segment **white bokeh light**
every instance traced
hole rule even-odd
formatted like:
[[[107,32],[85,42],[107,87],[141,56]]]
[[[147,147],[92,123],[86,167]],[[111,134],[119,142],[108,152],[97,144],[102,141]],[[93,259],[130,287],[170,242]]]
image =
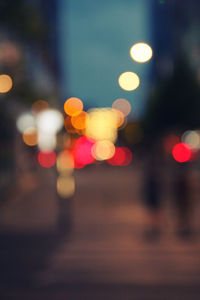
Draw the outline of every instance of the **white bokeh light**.
[[[16,123],[17,129],[18,129],[20,133],[22,133],[27,129],[30,127],[35,127],[35,117],[29,112],[25,112],[21,114],[17,119]]]
[[[54,109],[48,109],[46,110],[41,112],[37,115],[36,119],[36,123],[39,130],[40,131],[50,134],[55,134],[61,130],[63,126],[64,122],[64,118],[63,116],[58,110]]]

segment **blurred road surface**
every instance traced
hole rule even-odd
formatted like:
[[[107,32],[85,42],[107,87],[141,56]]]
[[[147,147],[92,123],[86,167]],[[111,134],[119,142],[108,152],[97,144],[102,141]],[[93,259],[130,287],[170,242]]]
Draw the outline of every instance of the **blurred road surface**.
[[[55,191],[54,175],[47,176],[45,180],[39,180],[29,193],[32,197],[28,198],[28,194],[15,205],[11,200],[9,205],[5,206],[1,213],[2,235],[1,239],[4,245],[1,250],[1,264],[3,261],[4,268],[1,272],[1,291],[5,299],[95,299],[128,299],[171,299],[192,300],[200,299],[200,268],[199,207],[196,207],[194,219],[196,228],[196,235],[189,240],[182,240],[175,235],[175,223],[168,196],[164,197],[164,202],[165,211],[163,219],[163,233],[158,240],[150,241],[145,239],[143,233],[148,224],[146,215],[141,198],[142,178],[139,167],[113,168],[101,165],[97,165],[76,172],[76,192],[73,199],[58,200]],[[4,228],[18,228],[17,233],[7,234]],[[63,215],[70,220],[60,222],[61,210],[67,210]],[[31,212],[36,215],[37,210],[38,214],[37,222],[31,221]],[[25,216],[29,210],[29,217]],[[12,251],[7,248],[11,246]],[[23,203],[26,203],[25,210]],[[12,219],[10,216],[12,210]]]

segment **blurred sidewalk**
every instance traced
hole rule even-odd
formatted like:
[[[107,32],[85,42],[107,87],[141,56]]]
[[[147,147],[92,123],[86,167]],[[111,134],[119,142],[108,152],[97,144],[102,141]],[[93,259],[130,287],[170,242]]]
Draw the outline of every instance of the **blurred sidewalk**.
[[[77,190],[73,201],[73,214],[74,222],[70,240],[63,241],[49,261],[48,269],[39,275],[38,282],[45,286],[58,285],[81,282],[87,283],[116,284],[162,285],[198,286],[200,282],[200,239],[199,235],[200,224],[198,216],[200,206],[196,207],[198,223],[195,224],[197,233],[194,238],[183,240],[175,234],[175,219],[166,202],[165,206],[165,216],[163,220],[163,233],[160,239],[151,242],[144,239],[144,228],[149,225],[141,198],[142,180],[140,169],[132,167],[122,168],[112,168],[100,166],[94,166],[94,168],[80,171],[76,173]]]
[[[75,172],[76,186],[76,193],[72,201],[73,223],[69,234],[64,234],[59,238],[55,237],[59,234],[59,228],[53,238],[44,235],[39,238],[28,238],[16,241],[12,239],[12,245],[20,244],[17,249],[21,262],[16,264],[17,258],[12,266],[15,272],[12,279],[16,286],[12,291],[4,285],[2,290],[9,299],[48,299],[52,298],[60,300],[68,298],[73,299],[107,299],[123,300],[132,299],[148,299],[199,300],[200,292],[200,244],[199,231],[200,227],[199,212],[199,204],[196,208],[196,234],[192,239],[184,240],[175,235],[174,217],[166,196],[165,215],[163,222],[163,233],[160,239],[148,242],[144,237],[143,233],[148,223],[141,197],[142,181],[142,174],[139,166],[122,168],[97,165]],[[6,205],[3,210],[1,223],[17,230],[25,230],[28,235],[35,227],[39,231],[54,226],[58,212],[57,198],[55,192],[55,181],[54,174],[45,170],[37,173],[35,186],[28,189],[20,199],[20,194]],[[30,286],[26,284],[25,277],[32,270],[33,275],[30,279]],[[13,271],[6,269],[8,278]],[[33,267],[40,262],[37,269]],[[20,266],[21,274],[17,273]],[[7,259],[9,261],[10,253]],[[29,181],[33,184],[33,180]]]
[[[27,170],[21,173],[18,173],[16,177],[16,182],[13,182],[4,198],[1,202],[0,217],[0,231],[2,232],[7,231],[23,233],[42,232],[53,229],[56,225],[58,214],[58,199],[56,193],[56,175],[54,170],[50,169],[43,169],[42,167],[38,167],[31,170]]]

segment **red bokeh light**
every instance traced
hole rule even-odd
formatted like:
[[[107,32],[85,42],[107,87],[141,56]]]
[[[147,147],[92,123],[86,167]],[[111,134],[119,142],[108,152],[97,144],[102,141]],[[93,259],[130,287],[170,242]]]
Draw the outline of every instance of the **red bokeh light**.
[[[121,149],[123,150],[125,154],[125,158],[122,164],[120,165],[125,166],[126,166],[130,164],[132,160],[132,153],[130,149],[126,147],[122,147]]]
[[[191,154],[191,150],[188,145],[187,145],[183,143],[179,143],[175,145],[172,151],[172,154],[175,160],[179,162],[186,162],[190,160]]]
[[[118,147],[115,147],[115,153],[113,157],[107,160],[107,161],[110,165],[117,166],[123,165],[123,164],[125,161],[126,156],[125,152],[122,148]]]
[[[41,166],[47,168],[49,168],[55,165],[56,161],[56,153],[54,151],[48,150],[43,150],[38,153],[38,161]]]
[[[74,158],[75,164],[75,168],[81,168],[85,166],[94,162],[94,159],[91,153],[92,146],[94,145],[94,141],[91,139],[89,139],[84,136],[77,139],[77,140],[74,148],[72,152]]]

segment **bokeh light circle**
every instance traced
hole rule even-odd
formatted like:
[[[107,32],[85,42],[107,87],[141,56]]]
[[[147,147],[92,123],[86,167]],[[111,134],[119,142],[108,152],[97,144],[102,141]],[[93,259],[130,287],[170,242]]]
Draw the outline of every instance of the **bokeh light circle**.
[[[117,122],[116,127],[118,127],[118,128],[123,126],[124,125],[126,120],[124,114],[120,111],[116,109],[112,109],[115,111],[116,115]]]
[[[17,118],[16,125],[19,132],[23,134],[23,133],[27,128],[31,127],[35,127],[35,119],[33,115],[29,112],[25,112],[23,113]]]
[[[81,99],[74,97],[70,97],[72,98],[67,99],[64,104],[64,110],[67,115],[72,116],[76,116],[82,112],[83,108],[83,101],[82,103]]]
[[[74,162],[72,154],[69,151],[65,150],[60,153],[57,158],[57,162],[56,163],[58,172],[62,174],[69,173],[73,172],[74,166]]]
[[[111,165],[116,166],[120,166],[124,163],[125,159],[125,154],[124,150],[120,147],[115,147],[115,153],[113,157],[107,160],[107,162]]]
[[[82,130],[86,128],[86,122],[87,116],[88,114],[84,111],[81,112],[77,115],[71,117],[71,123],[75,129]]]
[[[123,166],[127,166],[132,162],[132,158],[133,156],[131,150],[127,147],[122,147],[122,151],[123,150],[125,154],[125,158],[123,162],[120,164]]]
[[[200,147],[200,137],[199,132],[193,130],[189,130],[185,132],[184,132],[181,138],[182,142],[186,144],[192,149],[199,149]]]
[[[124,116],[128,116],[130,114],[131,110],[131,105],[128,100],[121,98],[119,98],[115,100],[112,105],[113,108],[118,110],[123,113]]]
[[[150,60],[152,56],[153,52],[151,47],[148,44],[144,43],[137,43],[133,45],[130,50],[130,54],[131,58],[137,62],[142,63],[144,63]]]
[[[57,179],[57,192],[59,196],[63,198],[67,198],[73,196],[73,195],[75,191],[75,181],[73,176],[66,176],[60,175]]]
[[[47,168],[49,168],[55,165],[56,161],[56,153],[54,151],[48,150],[43,150],[38,153],[38,161],[41,166]]]
[[[91,152],[92,150],[92,154],[95,159],[100,161],[110,159],[115,153],[115,147],[113,143],[111,141],[107,140],[100,140],[102,141],[97,141],[93,146]]]
[[[75,164],[75,168],[80,165],[83,166],[90,164],[94,162],[94,158],[91,153],[92,146],[94,145],[94,141],[91,139],[84,136],[83,136],[79,138],[78,138],[76,142],[75,146],[72,153],[73,155]]]
[[[37,145],[38,139],[37,128],[35,127],[30,127],[26,129],[25,129],[22,136],[23,138],[24,143],[29,146],[33,146]]]
[[[36,120],[37,125],[38,129],[46,133],[50,134],[54,134],[60,131],[62,128],[64,124],[64,120],[63,116],[59,110],[55,109],[47,109],[42,111],[37,115]]]
[[[1,75],[0,76],[0,93],[6,93],[11,90],[13,83],[12,84],[12,79],[9,75],[3,74]]]
[[[119,86],[123,89],[127,91],[132,91],[136,89],[139,85],[140,84],[140,80],[137,74],[133,72],[125,72],[120,75],[118,80]]]
[[[110,108],[99,108],[95,109],[92,109],[88,111],[88,116],[86,122],[86,129],[85,134],[86,136],[95,140],[109,140],[113,142],[115,142],[117,138],[117,129],[119,121],[118,115],[114,109]]]
[[[177,162],[181,162],[181,163],[189,161],[191,156],[191,150],[187,144],[183,143],[179,143],[175,145],[172,151],[172,154],[174,158]]]

